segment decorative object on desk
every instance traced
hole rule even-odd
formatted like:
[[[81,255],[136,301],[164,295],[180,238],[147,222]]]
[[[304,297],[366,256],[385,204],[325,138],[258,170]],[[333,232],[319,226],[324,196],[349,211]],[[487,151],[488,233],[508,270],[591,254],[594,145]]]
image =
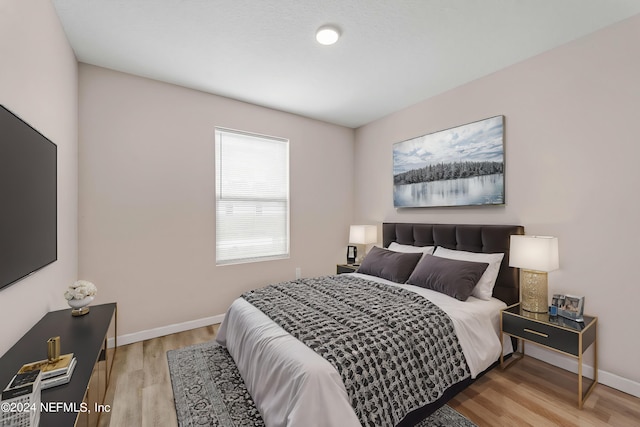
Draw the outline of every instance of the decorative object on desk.
[[[523,310],[538,313],[546,313],[548,309],[548,272],[559,269],[558,244],[558,238],[546,236],[511,235],[510,241],[509,266],[521,268],[520,277],[521,306]]]
[[[33,427],[38,426],[40,418],[41,386],[41,373],[38,369],[30,372],[16,374],[0,395],[0,401],[2,401],[2,411],[0,411],[0,426],[8,426]],[[38,408],[38,410],[26,410],[30,408]]]
[[[73,357],[70,364],[66,370],[62,373],[55,376],[52,376],[45,379],[42,379],[41,388],[43,390],[47,389],[70,382],[73,373],[76,365],[77,361],[75,357]]]
[[[557,315],[578,322],[583,322],[584,320],[583,316],[584,308],[584,297],[582,296],[565,295],[559,294],[554,294],[552,300],[552,307],[555,307]]]
[[[72,313],[73,316],[81,316],[86,314],[90,311],[88,305],[92,302],[97,292],[96,286],[91,282],[84,280],[78,280],[68,288],[64,295],[68,302],[69,306],[73,308]]]
[[[19,373],[25,373],[37,370],[41,371],[43,380],[63,374],[67,372],[74,358],[74,353],[69,353],[59,357],[58,361],[53,363],[46,360],[41,360],[36,362],[28,363],[22,366],[18,372]]]
[[[81,316],[86,314],[90,311],[88,305],[94,300],[94,296],[89,296],[82,299],[78,300],[73,299],[68,301],[69,306],[73,308],[72,313],[73,316]]]
[[[73,353],[69,353],[58,357],[58,362],[51,362],[48,360],[42,360],[26,364],[21,367],[18,373],[21,374],[37,371],[41,373],[41,389],[43,390],[58,385],[64,384],[69,382],[75,368],[76,360]]]
[[[504,116],[497,116],[395,143],[393,147],[393,200],[395,208],[489,205],[501,205],[505,204],[504,179]]]
[[[47,344],[47,357],[49,364],[54,364],[59,361],[60,357],[60,336],[55,336],[57,337],[52,337],[48,339]]]
[[[366,245],[377,243],[377,227],[374,225],[350,225],[349,243],[355,244],[365,245],[365,249],[362,258],[366,255],[367,251]],[[349,253],[348,251],[347,263],[350,264],[358,263],[359,261],[357,257],[357,247],[353,246],[353,260],[349,257]]]

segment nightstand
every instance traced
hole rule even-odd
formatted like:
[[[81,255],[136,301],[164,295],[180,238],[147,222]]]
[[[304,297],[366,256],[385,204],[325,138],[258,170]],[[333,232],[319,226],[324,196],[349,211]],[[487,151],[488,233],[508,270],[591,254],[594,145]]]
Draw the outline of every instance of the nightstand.
[[[349,273],[353,273],[356,272],[359,267],[359,264],[338,264],[337,267],[337,274]]]
[[[520,357],[512,356],[512,361],[506,365],[502,354],[500,360],[502,370],[524,357],[525,352],[525,342],[536,344],[578,359],[578,407],[582,409],[584,400],[588,397],[597,383],[598,368],[597,347],[597,317],[583,315],[585,322],[576,322],[559,316],[555,317],[550,316],[546,313],[533,313],[521,310],[519,302],[501,311],[501,343],[505,334],[517,339],[520,347],[521,345]],[[583,396],[583,353],[593,344],[594,359],[594,376],[593,381]]]

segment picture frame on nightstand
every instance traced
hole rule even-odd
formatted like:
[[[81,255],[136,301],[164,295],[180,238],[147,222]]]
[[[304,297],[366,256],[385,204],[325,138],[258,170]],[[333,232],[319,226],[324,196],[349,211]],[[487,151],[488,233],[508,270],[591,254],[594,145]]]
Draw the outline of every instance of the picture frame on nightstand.
[[[565,295],[559,294],[554,294],[552,300],[552,307],[557,307],[557,315],[577,322],[583,322],[584,320],[583,316],[584,310],[584,296]]]

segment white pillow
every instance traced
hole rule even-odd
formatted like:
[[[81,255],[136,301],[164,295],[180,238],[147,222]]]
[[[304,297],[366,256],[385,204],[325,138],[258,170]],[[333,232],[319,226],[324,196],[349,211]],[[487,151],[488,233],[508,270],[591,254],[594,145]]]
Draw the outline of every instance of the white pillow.
[[[430,255],[432,255],[435,248],[434,246],[423,246],[423,247],[408,245],[399,244],[395,242],[393,242],[389,245],[388,249],[396,252],[409,253],[423,253],[423,258],[425,253]]]
[[[500,268],[504,253],[478,253],[463,251],[452,250],[441,247],[437,247],[433,255],[440,257],[474,262],[489,263],[489,265],[474,288],[471,295],[480,299],[488,300],[492,297],[492,293]]]

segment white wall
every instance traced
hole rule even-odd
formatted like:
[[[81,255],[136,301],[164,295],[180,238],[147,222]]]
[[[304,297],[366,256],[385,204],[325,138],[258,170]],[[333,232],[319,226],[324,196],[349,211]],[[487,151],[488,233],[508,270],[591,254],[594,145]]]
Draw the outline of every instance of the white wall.
[[[242,292],[277,281],[295,279],[295,267],[301,267],[303,277],[335,272],[336,263],[344,261],[349,227],[353,210],[353,130],[229,99],[81,63],[79,70],[80,116],[79,178],[79,268],[81,277],[92,281],[100,288],[96,302],[118,301],[119,310],[119,333],[124,335],[222,314]],[[214,126],[220,126],[290,139],[291,259],[215,267]]]
[[[63,295],[66,288],[76,280],[77,265],[77,63],[50,0],[0,0],[0,103],[27,122],[57,144],[58,168],[58,260],[32,275],[0,291],[0,324],[4,326],[0,338],[0,355],[4,353],[49,310],[68,308]]]
[[[599,316],[599,367],[612,378],[618,376],[631,381],[636,394],[640,392],[640,371],[636,368],[640,345],[635,328],[640,296],[637,268],[640,238],[638,185],[640,181],[638,130],[640,95],[640,60],[637,43],[640,38],[640,15],[621,23],[423,102],[358,129],[356,133],[355,164],[356,191],[355,220],[372,223],[386,221],[461,223],[511,223],[524,225],[527,233],[555,235],[559,238],[561,270],[549,274],[549,293],[568,293],[586,296],[586,312]],[[395,210],[392,199],[392,143],[500,114],[506,115],[506,207],[440,208]]]

